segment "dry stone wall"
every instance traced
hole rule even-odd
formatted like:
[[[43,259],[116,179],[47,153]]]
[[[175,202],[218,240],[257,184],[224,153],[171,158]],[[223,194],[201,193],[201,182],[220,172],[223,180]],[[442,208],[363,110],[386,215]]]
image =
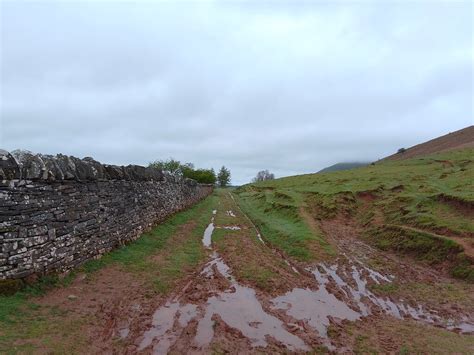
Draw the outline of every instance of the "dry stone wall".
[[[80,159],[59,154],[55,156],[41,155],[25,151],[8,152],[0,149],[0,279],[13,279],[49,273],[66,271],[138,237],[144,232],[170,215],[196,203],[212,192],[212,186],[199,184],[195,181],[164,174],[159,170],[133,165],[122,167],[102,164],[91,158]]]

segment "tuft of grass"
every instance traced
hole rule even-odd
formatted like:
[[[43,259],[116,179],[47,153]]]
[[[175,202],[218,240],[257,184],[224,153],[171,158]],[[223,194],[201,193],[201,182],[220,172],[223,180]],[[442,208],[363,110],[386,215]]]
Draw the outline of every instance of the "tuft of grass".
[[[272,293],[282,289],[288,286],[283,274],[289,271],[289,267],[282,258],[276,256],[273,250],[272,250],[258,240],[256,232],[251,223],[238,207],[232,197],[229,190],[219,190],[218,194],[220,198],[215,219],[216,228],[213,233],[212,238],[213,248],[226,260],[232,271],[233,276],[240,282],[247,284],[256,289]],[[236,225],[242,229],[236,230],[228,230],[221,228],[224,225]],[[236,217],[228,218],[224,212],[230,210],[234,210]]]
[[[16,280],[0,280],[0,296],[8,296],[12,295],[21,290],[24,286],[24,284],[22,280],[14,279]]]
[[[276,202],[273,198],[273,191],[267,191],[265,199],[261,199],[257,193],[256,198],[252,192],[242,192],[235,195],[237,201],[244,212],[249,216],[260,231],[265,240],[295,259],[301,261],[306,261],[317,260],[322,252],[329,254],[333,253],[331,247],[324,238],[322,234],[316,234],[306,223],[300,214],[297,206],[293,204],[286,204],[282,202]],[[315,252],[316,248],[320,253]]]
[[[71,338],[71,334],[79,325],[80,321],[74,320],[70,320],[65,316],[64,311],[59,310],[55,307],[51,307],[41,306],[33,301],[33,297],[37,297],[43,295],[54,287],[58,287],[67,286],[72,280],[70,276],[61,279],[58,275],[49,275],[39,278],[34,284],[27,284],[23,283],[21,290],[9,296],[0,296],[0,353],[10,354],[25,353],[34,353],[38,346],[52,345],[58,353],[67,353],[66,346],[59,341],[57,337],[59,335],[64,339]],[[74,344],[72,348],[83,344],[84,340],[81,335],[74,336]],[[35,345],[25,339],[27,338],[34,339]]]
[[[363,323],[357,324],[358,322],[351,324],[345,325],[343,334],[349,332],[354,334],[353,345],[353,351],[357,354],[374,354],[387,353],[387,348],[383,346],[388,340],[390,345],[396,346],[397,350],[390,350],[390,353],[406,354],[471,354],[474,336],[470,335],[463,335],[443,329],[428,326],[412,320],[402,320],[386,318],[374,320],[371,324]]]
[[[251,282],[256,284],[259,289],[267,290],[271,291],[271,282],[272,278],[276,277],[276,274],[270,270],[262,268],[260,265],[253,263],[244,266],[239,272],[241,278],[248,280]]]
[[[66,286],[71,282],[72,278],[71,276],[67,277],[61,279],[58,275],[48,275],[39,278],[37,281],[31,284],[27,284],[22,281],[16,281],[15,284],[22,286],[14,288],[17,291],[12,294],[0,296],[0,326],[7,323],[20,314],[23,314],[23,308],[25,307],[31,309],[36,307],[37,305],[29,301],[32,297],[37,297],[43,295],[48,291],[55,287],[62,287]]]
[[[255,260],[251,259],[245,261],[245,263],[240,262],[232,267],[233,272],[238,279],[248,282],[263,290],[271,291],[273,278],[279,277],[267,265],[263,265]],[[244,245],[239,237],[229,236],[230,233],[234,233],[239,234],[239,232],[228,231],[223,229],[215,229],[212,236],[212,242],[217,249],[223,253],[229,252],[230,253],[245,253]],[[257,239],[253,235],[252,238]]]
[[[168,293],[172,288],[177,280],[186,275],[188,271],[193,269],[204,259],[205,253],[203,248],[201,239],[204,232],[211,219],[211,215],[217,199],[216,195],[214,195],[201,204],[200,212],[194,219],[196,225],[193,229],[190,236],[183,242],[168,245],[167,251],[164,255],[164,260],[159,263],[159,271],[153,281],[155,290],[162,294]]]
[[[104,255],[99,259],[87,261],[81,268],[85,273],[92,273],[110,264],[116,263],[126,267],[127,271],[134,272],[141,272],[148,269],[150,265],[148,257],[158,252],[163,249],[168,241],[180,226],[201,215],[204,210],[208,211],[207,217],[210,213],[211,207],[215,197],[209,197],[190,208],[174,215],[155,227],[149,232],[142,234],[138,239],[111,252]]]

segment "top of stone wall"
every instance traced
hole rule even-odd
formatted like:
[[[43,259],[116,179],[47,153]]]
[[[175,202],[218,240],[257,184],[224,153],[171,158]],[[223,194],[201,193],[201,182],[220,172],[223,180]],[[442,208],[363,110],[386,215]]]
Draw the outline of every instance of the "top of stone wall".
[[[26,150],[17,150],[10,152],[0,149],[0,180],[39,180],[48,181],[67,180],[86,181],[109,180],[154,181],[178,181],[182,178],[172,176],[157,169],[135,165],[121,166],[102,164],[92,158],[88,157],[81,159],[75,157],[58,154],[56,156],[50,155],[36,154]],[[183,179],[188,184],[193,185],[197,184],[196,181],[189,179]]]

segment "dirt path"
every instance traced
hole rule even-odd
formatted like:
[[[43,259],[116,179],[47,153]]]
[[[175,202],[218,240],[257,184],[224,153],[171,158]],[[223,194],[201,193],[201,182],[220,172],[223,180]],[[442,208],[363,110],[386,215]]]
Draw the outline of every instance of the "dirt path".
[[[52,352],[81,353],[173,354],[244,353],[306,353],[310,352],[337,353],[370,352],[391,353],[409,351],[425,353],[474,353],[474,324],[474,287],[448,279],[431,270],[395,256],[381,253],[359,240],[357,228],[346,219],[318,221],[305,211],[301,211],[308,225],[322,232],[338,252],[335,257],[309,263],[296,262],[274,247],[256,228],[254,223],[244,214],[228,191],[220,190],[211,204],[199,212],[202,216],[193,218],[180,226],[160,251],[149,257],[152,268],[131,272],[114,264],[91,275],[81,274],[67,287],[54,290],[38,301],[43,308],[62,310],[54,320],[72,332],[67,338],[53,340],[55,344],[62,344]],[[197,248],[202,256],[189,265],[177,262]],[[33,342],[37,353],[50,353],[52,348],[39,341]],[[168,288],[156,293],[156,281],[167,281]],[[193,241],[192,248],[178,250]]]
[[[68,321],[80,324],[80,332],[87,340],[83,345],[81,352],[86,350],[91,353],[134,351],[134,343],[127,340],[140,335],[150,322],[150,315],[159,304],[166,300],[166,294],[161,295],[156,293],[151,286],[149,277],[145,274],[127,272],[126,268],[115,265],[106,267],[91,275],[79,274],[69,287],[54,289],[38,301],[39,305],[52,309],[59,309],[67,314]],[[166,267],[166,254],[168,250],[186,242],[196,227],[196,221],[191,221],[180,226],[164,251],[151,256],[149,261],[156,267]],[[173,284],[173,288],[183,288],[186,280],[177,279]]]
[[[380,333],[376,331],[380,326],[406,328],[406,324],[422,334],[433,326],[453,330],[453,332],[444,331],[438,336],[460,338],[453,341],[463,349],[473,350],[471,337],[457,333],[474,331],[472,315],[466,312],[428,307],[413,300],[404,300],[394,297],[381,296],[372,290],[372,286],[384,286],[392,284],[399,275],[383,274],[367,266],[364,261],[373,258],[371,248],[359,241],[356,248],[347,246],[348,241],[357,244],[352,227],[338,224],[323,226],[332,238],[346,241],[338,244],[339,249],[351,252],[343,253],[332,262],[322,262],[310,267],[294,263],[266,243],[253,223],[244,215],[230,195],[221,194],[218,207],[208,228],[212,233],[211,243],[207,235],[204,241],[210,252],[210,260],[192,279],[185,289],[167,300],[153,315],[154,323],[137,341],[140,350],[153,353],[201,353],[218,352],[241,353],[281,353],[290,352],[303,353],[316,349],[332,352],[351,352],[355,346],[353,337],[348,335],[348,327],[355,327],[350,334],[358,333],[363,323],[378,349],[385,352],[398,350],[403,340],[395,336],[380,337]]]

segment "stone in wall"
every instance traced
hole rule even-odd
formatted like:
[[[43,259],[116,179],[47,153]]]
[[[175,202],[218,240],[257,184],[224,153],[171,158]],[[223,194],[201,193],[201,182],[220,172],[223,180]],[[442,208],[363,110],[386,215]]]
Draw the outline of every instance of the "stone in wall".
[[[68,270],[134,239],[170,215],[194,204],[212,192],[213,186],[199,184],[195,181],[166,174],[159,170],[133,165],[122,167],[102,164],[91,158],[80,159],[59,154],[55,156],[35,154],[23,151],[7,152],[0,149],[0,279],[16,279],[28,276]]]
[[[20,179],[20,171],[18,163],[12,154],[6,151],[0,149],[0,180],[9,180]]]

